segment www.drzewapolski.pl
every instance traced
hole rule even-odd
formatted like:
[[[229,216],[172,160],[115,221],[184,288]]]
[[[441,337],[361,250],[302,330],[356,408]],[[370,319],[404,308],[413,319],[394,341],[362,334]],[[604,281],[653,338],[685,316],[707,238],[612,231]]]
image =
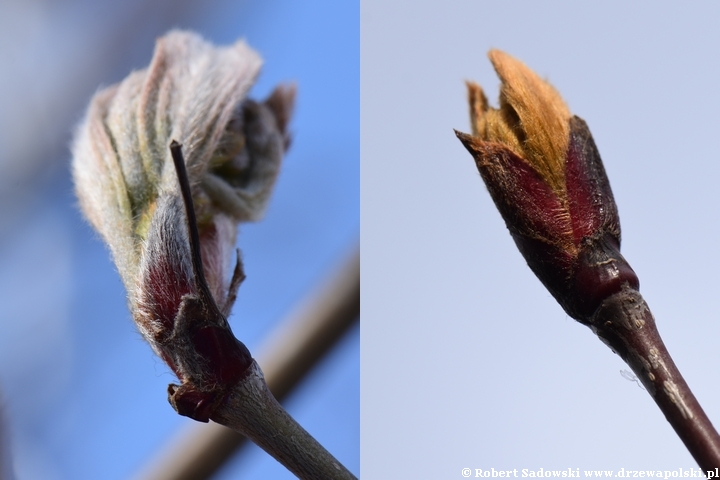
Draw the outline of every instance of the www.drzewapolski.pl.
[[[463,478],[583,478],[651,478],[667,480],[674,478],[695,478],[720,479],[720,469],[711,470],[706,472],[698,468],[692,469],[686,469],[680,468],[672,470],[627,470],[623,468],[619,470],[585,470],[569,468],[561,470],[543,469],[517,469],[505,470],[464,468],[461,473]]]

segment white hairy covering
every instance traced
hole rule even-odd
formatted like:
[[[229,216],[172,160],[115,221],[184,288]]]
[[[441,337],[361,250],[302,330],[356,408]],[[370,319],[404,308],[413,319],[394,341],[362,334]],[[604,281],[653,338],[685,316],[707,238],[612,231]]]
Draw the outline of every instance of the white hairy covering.
[[[132,303],[144,244],[156,208],[159,192],[178,193],[178,182],[168,146],[172,139],[182,144],[190,181],[194,192],[212,196],[210,192],[203,192],[206,176],[212,176],[210,183],[224,180],[208,171],[212,158],[226,141],[228,123],[238,114],[240,105],[258,74],[261,64],[261,58],[241,40],[229,47],[216,48],[191,32],[173,31],[158,40],[150,68],[134,72],[121,83],[98,92],[94,97],[84,120],[78,129],[73,147],[73,174],[80,205],[87,218],[108,244]],[[232,242],[213,255],[203,249],[208,256],[223,257],[234,246],[235,229],[238,221],[256,219],[264,209],[278,170],[278,160],[271,168],[272,172],[263,179],[264,188],[252,201],[240,204],[249,211],[222,211],[223,206],[200,201],[199,219],[220,224],[224,239]],[[246,194],[242,188],[229,184],[221,186],[243,199]],[[219,282],[210,275],[208,279],[215,292]],[[219,258],[208,258],[215,271]],[[232,218],[232,234],[228,235],[228,218]],[[222,213],[223,219],[208,218]]]

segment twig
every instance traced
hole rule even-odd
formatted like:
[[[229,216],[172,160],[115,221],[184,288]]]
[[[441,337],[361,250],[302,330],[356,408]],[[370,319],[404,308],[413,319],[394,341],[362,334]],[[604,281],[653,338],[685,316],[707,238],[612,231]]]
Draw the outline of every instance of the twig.
[[[322,287],[308,298],[300,308],[278,327],[262,349],[257,361],[263,368],[267,385],[278,400],[282,400],[358,319],[360,310],[360,273],[359,251],[355,250],[331,276],[322,282]],[[232,455],[246,441],[245,437],[219,424],[193,424],[179,435],[137,476],[135,480],[203,480],[211,477]]]
[[[650,394],[698,464],[705,472],[720,467],[720,437],[696,399],[672,360],[659,334],[653,317],[645,301],[638,291],[626,287],[621,291],[611,296],[604,301],[594,316],[590,328],[630,366]]]
[[[348,480],[356,478],[306,431],[282,408],[267,387],[262,372],[255,362],[247,379],[237,384],[222,407],[217,409],[213,416],[213,420],[244,434],[301,479],[329,479]]]

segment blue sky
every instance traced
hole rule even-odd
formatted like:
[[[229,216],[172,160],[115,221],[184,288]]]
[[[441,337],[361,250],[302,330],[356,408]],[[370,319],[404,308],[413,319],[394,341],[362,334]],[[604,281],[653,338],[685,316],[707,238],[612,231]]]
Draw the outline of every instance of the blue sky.
[[[0,123],[6,127],[0,152],[4,198],[0,221],[0,300],[6,307],[0,326],[0,379],[18,479],[122,479],[136,473],[167,441],[193,421],[178,416],[166,401],[166,387],[174,378],[136,332],[126,307],[123,289],[105,247],[78,214],[68,173],[70,136],[93,92],[150,63],[155,38],[174,27],[194,29],[214,43],[229,44],[242,37],[265,58],[264,68],[250,96],[262,99],[279,82],[295,81],[299,90],[292,128],[294,140],[265,219],[257,224],[241,226],[238,245],[243,251],[247,275],[230,321],[237,336],[256,352],[276,324],[359,243],[359,8],[356,2],[105,2],[66,2],[61,6],[39,1],[3,5],[0,51],[9,67],[0,76],[2,86]],[[288,410],[353,472],[359,472],[359,329],[355,326],[287,402]],[[293,478],[283,467],[254,446],[231,461],[217,478]]]

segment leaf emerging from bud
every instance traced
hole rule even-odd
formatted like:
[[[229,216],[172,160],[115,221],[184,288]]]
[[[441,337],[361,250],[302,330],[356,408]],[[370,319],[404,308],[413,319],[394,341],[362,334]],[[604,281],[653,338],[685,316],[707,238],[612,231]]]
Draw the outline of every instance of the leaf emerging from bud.
[[[638,288],[637,277],[620,253],[620,229],[617,209],[603,165],[589,130],[583,120],[571,115],[568,108],[556,90],[519,61],[495,49],[488,54],[502,82],[499,109],[491,108],[480,86],[467,82],[472,134],[455,133],[472,155],[490,193],[519,249],[531,268],[570,316],[585,323],[606,297],[618,291],[627,283],[633,288]]]
[[[247,349],[233,337],[226,320],[244,274],[239,260],[231,278],[228,269],[234,250],[238,222],[260,219],[266,207],[290,138],[286,131],[294,100],[294,87],[279,87],[265,102],[256,102],[245,98],[259,71],[262,59],[241,40],[229,47],[216,48],[191,32],[173,31],[158,40],[150,67],[130,74],[123,82],[96,93],[77,132],[73,147],[73,174],[80,205],[87,218],[106,241],[128,292],[130,308],[138,328],[156,352],[174,371],[183,384],[171,392],[171,402],[180,413],[206,421],[216,401],[253,361]]]

